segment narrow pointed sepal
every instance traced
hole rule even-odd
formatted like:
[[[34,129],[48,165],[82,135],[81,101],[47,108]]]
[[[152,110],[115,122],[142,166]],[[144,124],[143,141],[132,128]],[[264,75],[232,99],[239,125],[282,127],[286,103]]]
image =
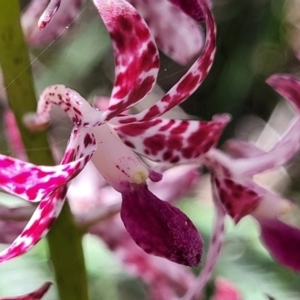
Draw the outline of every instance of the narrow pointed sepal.
[[[166,202],[159,199],[149,191],[146,184],[142,184],[132,187],[128,185],[128,191],[122,194],[123,200],[121,210],[121,217],[127,230],[136,244],[146,252],[150,254],[166,258],[177,263],[190,266],[197,266],[201,258],[203,247],[203,241],[196,228],[188,217],[177,208]]]
[[[261,227],[261,239],[263,243],[266,247],[272,256],[281,264],[285,266],[290,268],[295,271],[300,271],[300,258],[299,254],[300,242],[300,229],[297,228],[284,223],[277,219],[263,219],[259,220]]]

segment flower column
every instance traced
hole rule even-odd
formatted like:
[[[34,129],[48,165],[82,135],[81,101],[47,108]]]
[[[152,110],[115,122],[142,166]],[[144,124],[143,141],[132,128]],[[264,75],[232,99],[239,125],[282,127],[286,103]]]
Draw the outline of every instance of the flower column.
[[[34,134],[25,129],[22,123],[22,119],[25,114],[36,110],[36,102],[30,65],[30,62],[20,24],[20,12],[18,0],[2,0],[0,3],[0,63],[4,78],[4,84],[6,87],[7,96],[10,106],[14,112],[21,134],[25,149],[43,149],[43,151],[31,151],[27,152],[28,159],[35,164],[52,165],[53,159],[47,141],[46,134]],[[59,292],[60,300],[66,300],[70,299],[79,300],[84,300],[88,299],[87,282],[81,243],[81,234],[74,225],[72,215],[67,203],[61,213],[60,217],[48,235],[48,239],[50,254],[54,269]],[[75,277],[68,274],[77,274]]]

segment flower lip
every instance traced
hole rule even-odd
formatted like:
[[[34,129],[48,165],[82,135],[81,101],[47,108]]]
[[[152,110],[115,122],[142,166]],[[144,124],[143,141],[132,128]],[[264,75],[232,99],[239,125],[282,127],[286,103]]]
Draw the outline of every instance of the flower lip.
[[[130,185],[128,182],[123,184],[127,187],[127,191],[122,193],[123,203],[122,201],[121,217],[128,232],[139,247],[140,246],[147,253],[166,258],[177,263],[190,266],[197,266],[201,258],[203,246],[203,241],[196,228],[188,217],[177,208],[165,201],[159,199],[149,191],[146,184],[134,185]]]

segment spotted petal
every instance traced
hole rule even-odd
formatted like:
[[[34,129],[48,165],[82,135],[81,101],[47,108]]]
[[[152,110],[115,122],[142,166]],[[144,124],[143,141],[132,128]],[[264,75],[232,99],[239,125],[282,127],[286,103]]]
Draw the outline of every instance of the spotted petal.
[[[110,34],[113,44],[115,59],[115,81],[109,106],[107,113],[107,120],[108,120],[140,101],[150,92],[155,83],[159,67],[159,55],[153,38],[146,23],[132,6],[126,0],[94,0],[94,3],[98,10]]]
[[[119,117],[119,123],[128,123],[138,121],[150,120],[163,114],[184,101],[196,90],[206,77],[212,65],[215,53],[216,45],[216,26],[212,14],[205,1],[206,0],[199,0],[199,4],[204,13],[206,26],[206,38],[203,50],[200,56],[187,72],[165,95],[165,96],[154,105],[148,109],[134,116],[128,117]]]
[[[80,9],[82,4],[82,0],[51,0],[47,7],[49,0],[32,0],[22,15],[21,21],[25,36],[28,42],[32,46],[41,46],[50,43],[64,33],[67,29],[76,19],[80,13]]]
[[[89,127],[98,126],[104,123],[104,119],[102,113],[96,109],[91,106],[80,94],[73,90],[63,85],[55,85],[46,88],[41,95],[39,100],[36,114],[31,114],[26,116],[24,121],[28,128],[34,129],[46,124],[50,121],[50,113],[52,105],[56,105],[66,112],[76,127],[80,126]]]
[[[0,262],[6,261],[27,252],[42,238],[47,234],[51,227],[51,226],[58,216],[63,206],[67,190],[67,184],[62,184],[57,186],[53,193],[42,199],[30,220],[22,232],[8,248],[0,252]],[[95,138],[90,134],[88,129],[82,128],[79,130],[75,128],[72,133],[67,149],[62,160],[62,164],[64,165],[70,162],[75,161],[80,157],[80,170],[84,167],[91,157],[96,148]],[[78,164],[77,160],[76,164]]]
[[[230,119],[228,115],[216,115],[211,122],[179,120],[172,120],[157,118],[150,121],[137,122],[129,124],[114,127],[126,145],[130,146],[133,150],[148,157],[149,159],[160,162],[170,162],[172,163],[189,161],[191,159],[196,158],[205,153],[216,144],[224,128]]]
[[[257,216],[265,215],[274,217],[279,213],[286,209],[286,201],[277,195],[261,187],[253,181],[252,177],[256,174],[281,166],[288,162],[290,158],[294,156],[298,151],[300,147],[299,134],[299,125],[300,119],[296,118],[290,127],[282,138],[270,151],[257,153],[253,156],[249,155],[244,158],[235,159],[228,156],[224,153],[216,149],[212,149],[203,157],[202,162],[213,172],[213,185],[227,213],[237,222],[244,216],[250,214]],[[265,210],[266,202],[269,206],[272,202],[271,209]]]
[[[44,284],[35,291],[24,295],[12,297],[1,297],[0,300],[40,300],[46,293],[49,289],[52,284],[51,282],[45,282]]]
[[[38,166],[9,157],[0,154],[0,187],[5,191],[11,194],[22,198],[27,201],[38,202],[50,195],[56,188],[65,184],[78,174],[84,167],[87,159],[89,159],[91,155],[86,156],[70,163],[54,166]]]

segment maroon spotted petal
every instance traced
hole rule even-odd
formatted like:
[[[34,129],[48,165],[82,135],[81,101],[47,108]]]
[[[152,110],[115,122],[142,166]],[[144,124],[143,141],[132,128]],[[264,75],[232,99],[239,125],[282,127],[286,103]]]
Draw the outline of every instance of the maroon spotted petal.
[[[45,282],[44,284],[35,291],[27,294],[26,295],[11,297],[0,297],[0,300],[40,300],[46,293],[49,289],[52,284],[51,282]]]
[[[200,85],[206,77],[212,65],[214,58],[216,47],[216,28],[213,16],[205,1],[206,0],[199,0],[199,4],[204,13],[206,26],[206,36],[203,50],[200,56],[187,72],[165,95],[162,99],[148,109],[141,112],[134,116],[126,117],[128,116],[119,117],[119,123],[130,123],[136,121],[140,121],[151,120],[156,117],[160,116],[187,99]]]
[[[291,102],[291,103],[298,113],[300,112],[300,80],[290,75],[286,74],[277,74],[268,78],[266,82],[278,93],[283,97]]]
[[[300,244],[300,230],[297,228],[289,225],[282,222],[277,219],[260,219],[261,231],[261,239],[264,244],[274,258],[280,263],[296,271],[300,271],[300,258],[299,254]]]
[[[150,92],[155,83],[159,67],[159,55],[153,38],[146,23],[132,6],[126,0],[94,0],[94,3],[98,10],[110,34],[113,44],[115,59],[115,81],[109,107],[107,113],[107,120],[108,120],[140,101]]]
[[[38,202],[49,195],[56,189],[69,181],[83,169],[86,163],[87,156],[80,159],[69,163],[55,166],[38,166],[9,157],[0,154],[0,188],[9,193],[22,198],[27,201]]]
[[[150,192],[145,184],[141,184],[132,188],[128,187],[128,191],[122,194],[123,199],[121,211],[121,217],[127,230],[136,244],[142,248],[147,253],[163,257],[180,264],[191,266],[198,266],[202,255],[203,241],[196,228],[188,217],[177,208],[173,206],[168,202],[162,201]]]
[[[145,156],[154,161],[175,163],[180,162],[185,162],[198,157],[206,152],[216,145],[224,128],[231,119],[227,114],[213,116],[213,121],[199,121],[164,119],[158,118],[148,121],[138,122],[114,127],[124,143],[140,154]]]
[[[67,181],[63,184],[52,187],[53,191],[50,195],[46,193],[37,207],[29,222],[19,236],[7,248],[0,252],[0,262],[6,261],[13,258],[21,255],[27,252],[42,238],[47,234],[56,218],[57,218],[63,206],[67,191]],[[89,129],[85,128],[78,129],[74,128],[71,134],[70,140],[62,160],[62,166],[81,157],[78,171],[82,170],[91,157],[95,150],[96,144],[95,138],[89,133]],[[47,182],[43,182],[43,186],[40,188],[39,197],[43,192],[43,188],[47,189]],[[52,167],[52,168],[56,168],[61,165]],[[48,176],[49,180],[52,178]]]

